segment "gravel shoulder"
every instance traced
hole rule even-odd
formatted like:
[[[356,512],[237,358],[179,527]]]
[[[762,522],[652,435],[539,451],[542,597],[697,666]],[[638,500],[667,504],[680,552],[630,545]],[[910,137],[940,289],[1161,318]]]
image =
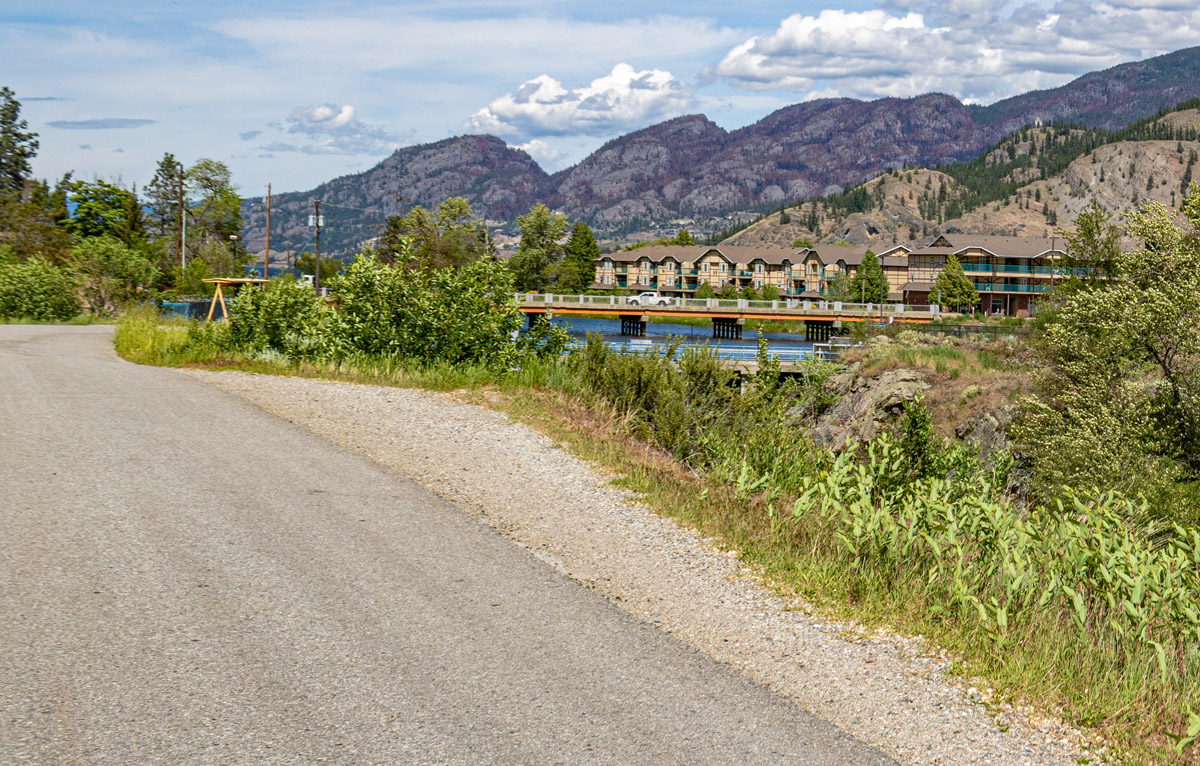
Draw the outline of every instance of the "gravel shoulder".
[[[966,688],[947,674],[948,659],[924,652],[920,639],[862,632],[855,626],[823,619],[798,600],[782,598],[758,582],[733,554],[720,551],[694,531],[655,515],[609,481],[612,477],[566,452],[547,437],[492,410],[456,400],[453,395],[283,377],[192,370],[184,372],[252,402],[267,411],[403,474],[486,522],[503,535],[627,611],[780,694],[904,764],[1074,764],[1097,758],[1080,747],[1081,733],[1028,711],[984,704],[975,688]]]

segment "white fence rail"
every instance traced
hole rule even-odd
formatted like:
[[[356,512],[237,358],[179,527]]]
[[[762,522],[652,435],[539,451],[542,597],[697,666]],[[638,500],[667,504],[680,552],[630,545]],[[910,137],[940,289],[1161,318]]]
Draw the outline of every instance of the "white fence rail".
[[[515,295],[519,304],[527,306],[545,306],[549,308],[555,305],[596,309],[597,314],[625,309],[669,308],[692,309],[700,313],[706,310],[727,310],[761,312],[795,312],[799,315],[821,313],[893,316],[908,314],[935,316],[939,314],[939,307],[927,305],[909,305],[897,303],[858,303],[812,299],[791,298],[771,301],[759,300],[710,298],[706,299],[664,297],[646,300],[634,296],[590,295],[564,295],[548,293],[519,293]]]

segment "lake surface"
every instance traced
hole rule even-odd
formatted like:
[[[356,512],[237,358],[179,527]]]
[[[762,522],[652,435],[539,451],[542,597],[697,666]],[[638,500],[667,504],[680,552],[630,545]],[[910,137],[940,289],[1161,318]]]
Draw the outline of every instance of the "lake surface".
[[[588,333],[595,333],[603,336],[615,345],[630,345],[644,348],[647,343],[663,343],[671,336],[677,337],[690,344],[702,344],[706,342],[729,350],[756,349],[760,332],[745,329],[742,340],[713,339],[711,326],[699,326],[650,322],[646,324],[646,338],[634,338],[620,335],[621,321],[615,320],[569,317],[552,317],[552,323],[567,328],[570,333],[581,338]],[[802,334],[780,333],[762,333],[771,350],[790,351],[812,350],[813,344],[804,340]]]

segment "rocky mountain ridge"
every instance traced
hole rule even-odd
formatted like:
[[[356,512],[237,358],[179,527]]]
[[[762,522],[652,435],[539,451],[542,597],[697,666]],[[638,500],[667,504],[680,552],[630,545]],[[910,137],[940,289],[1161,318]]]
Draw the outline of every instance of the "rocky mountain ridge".
[[[1200,50],[1199,46],[1085,75],[1059,88],[1023,94],[986,107],[964,105],[951,95],[935,94],[863,102],[852,99],[823,99],[785,107],[742,129],[727,131],[701,115],[682,116],[611,140],[572,168],[548,176],[527,154],[492,136],[464,136],[400,150],[365,173],[338,178],[307,192],[276,195],[272,212],[272,248],[305,246],[313,233],[305,226],[313,198],[321,199],[328,209],[323,245],[327,251],[352,251],[404,203],[433,206],[448,196],[464,196],[481,217],[508,223],[535,202],[543,200],[572,219],[587,221],[602,232],[617,233],[640,230],[676,219],[692,219],[691,229],[704,231],[708,222],[727,212],[769,206],[837,190],[889,168],[968,160],[1016,128],[1041,121],[1067,120],[1097,127],[1115,127],[1200,95]],[[247,245],[255,249],[262,247],[263,215],[261,200],[251,199],[245,205]]]

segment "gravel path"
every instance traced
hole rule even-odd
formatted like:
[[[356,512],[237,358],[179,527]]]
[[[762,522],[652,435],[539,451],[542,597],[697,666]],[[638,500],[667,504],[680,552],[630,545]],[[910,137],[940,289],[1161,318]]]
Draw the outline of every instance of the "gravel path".
[[[251,401],[266,410],[402,473],[486,521],[498,531],[629,612],[777,692],[905,764],[1074,764],[1097,755],[1080,749],[1081,734],[1059,723],[1004,706],[985,706],[975,688],[965,688],[946,675],[947,659],[923,654],[919,639],[886,635],[866,635],[852,626],[812,616],[804,603],[782,598],[761,586],[733,554],[718,551],[694,531],[655,515],[609,483],[609,477],[530,428],[511,422],[504,414],[455,400],[452,395],[231,372],[188,371],[192,375]]]

